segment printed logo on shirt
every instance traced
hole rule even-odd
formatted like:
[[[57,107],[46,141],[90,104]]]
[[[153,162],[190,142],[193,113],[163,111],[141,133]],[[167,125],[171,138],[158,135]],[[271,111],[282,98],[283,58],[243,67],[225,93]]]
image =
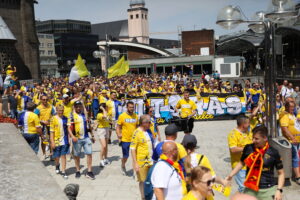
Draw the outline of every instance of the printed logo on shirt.
[[[191,108],[191,105],[189,104],[184,104],[180,107],[185,108]]]
[[[125,122],[130,123],[136,123],[136,119],[125,119]]]

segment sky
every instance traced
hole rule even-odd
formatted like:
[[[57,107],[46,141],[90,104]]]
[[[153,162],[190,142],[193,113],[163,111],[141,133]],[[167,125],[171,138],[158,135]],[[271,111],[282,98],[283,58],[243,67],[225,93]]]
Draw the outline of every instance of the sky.
[[[265,11],[269,9],[271,0],[146,0],[146,6],[149,10],[148,16],[150,33],[165,32],[176,32],[171,34],[150,34],[150,38],[178,39],[178,35],[177,33],[179,26],[183,31],[206,29],[214,29],[217,36],[247,29],[247,25],[241,25],[235,29],[231,30],[224,30],[215,23],[217,18],[218,12],[227,5],[236,5],[240,6],[247,17],[251,19],[256,11]],[[127,10],[129,7],[130,0],[38,0],[39,3],[35,5],[35,16],[37,20],[62,19],[72,19],[89,21],[92,23],[100,23],[127,19]]]

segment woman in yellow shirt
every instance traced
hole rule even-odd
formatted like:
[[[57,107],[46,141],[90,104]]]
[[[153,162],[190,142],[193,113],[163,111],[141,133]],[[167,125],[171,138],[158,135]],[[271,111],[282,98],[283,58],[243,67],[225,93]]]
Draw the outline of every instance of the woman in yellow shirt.
[[[226,186],[227,182],[223,179],[219,177],[217,177],[215,172],[212,167],[209,160],[208,159],[205,155],[197,153],[195,151],[197,145],[197,141],[195,136],[193,135],[185,135],[183,139],[182,144],[185,148],[188,154],[185,159],[184,164],[184,165],[186,172],[186,181],[188,185],[192,187],[193,182],[192,179],[192,173],[193,169],[199,166],[201,166],[209,169],[211,175],[216,181],[216,183]],[[210,200],[214,200],[213,195],[210,195],[205,199]]]
[[[99,112],[97,115],[95,127],[96,127],[97,134],[101,145],[100,158],[100,167],[104,167],[104,166],[109,164],[109,162],[107,158],[107,154],[108,150],[107,146],[108,142],[109,130],[110,125],[109,123],[108,108],[105,103],[101,103],[100,105]]]
[[[214,182],[214,178],[212,178],[212,176],[210,172],[210,169],[202,166],[198,166],[191,170],[191,189],[189,192],[182,200],[205,200],[210,196],[212,196],[212,186]]]

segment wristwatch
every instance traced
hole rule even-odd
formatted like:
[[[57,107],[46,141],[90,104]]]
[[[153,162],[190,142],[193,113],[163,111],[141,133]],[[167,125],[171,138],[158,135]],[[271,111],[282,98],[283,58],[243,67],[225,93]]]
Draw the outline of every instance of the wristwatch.
[[[280,193],[283,193],[283,189],[277,188],[278,191],[280,191]]]

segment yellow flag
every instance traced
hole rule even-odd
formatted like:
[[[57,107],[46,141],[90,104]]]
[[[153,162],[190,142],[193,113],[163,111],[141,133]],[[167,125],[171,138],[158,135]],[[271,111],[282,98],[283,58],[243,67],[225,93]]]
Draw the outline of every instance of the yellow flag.
[[[89,71],[88,71],[86,66],[81,56],[79,55],[81,54],[78,54],[78,58],[77,58],[75,66],[78,72],[78,75],[81,77],[89,76],[90,75]]]
[[[125,57],[123,56],[116,64],[108,69],[108,78],[113,78],[113,77],[125,75],[129,70],[129,65],[128,61],[125,61]]]

